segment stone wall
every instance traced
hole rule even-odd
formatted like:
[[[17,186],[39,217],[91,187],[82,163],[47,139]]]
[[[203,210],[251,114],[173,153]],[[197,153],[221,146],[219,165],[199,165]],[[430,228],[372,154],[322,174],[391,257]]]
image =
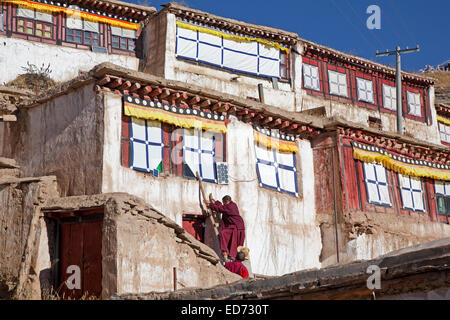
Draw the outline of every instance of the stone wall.
[[[0,296],[9,297],[13,294],[14,289],[16,297],[27,298],[40,298],[39,281],[39,274],[36,270],[41,230],[41,222],[40,207],[48,198],[57,196],[56,177],[24,178],[19,178],[11,176],[0,176],[0,288]]]
[[[22,169],[23,176],[34,176],[53,175],[57,177],[62,196],[71,195],[79,195],[100,193],[101,180],[103,133],[103,111],[100,97],[93,92],[93,85],[85,85],[70,92],[33,107],[22,107],[18,116],[18,122],[0,124],[3,128],[4,135],[0,137],[3,141],[3,147],[0,151],[0,155],[16,159]]]

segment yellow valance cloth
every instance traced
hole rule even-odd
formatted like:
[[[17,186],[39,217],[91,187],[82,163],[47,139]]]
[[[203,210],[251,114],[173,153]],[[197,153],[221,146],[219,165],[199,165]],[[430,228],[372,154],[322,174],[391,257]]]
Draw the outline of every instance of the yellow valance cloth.
[[[213,131],[215,132],[226,133],[227,129],[224,116],[220,116],[198,110],[165,105],[159,102],[156,103],[129,97],[125,97],[124,104],[124,114],[133,117],[143,119],[155,120],[170,124],[184,128],[193,128]],[[132,99],[135,103],[126,100]],[[143,106],[144,103],[149,106]]]
[[[139,23],[135,23],[114,18],[100,15],[88,12],[71,9],[66,7],[62,7],[55,5],[23,0],[2,0],[2,2],[12,3],[28,8],[51,13],[56,12],[63,12],[69,15],[74,15],[88,21],[106,23],[115,26],[135,30],[139,29]]]
[[[280,137],[284,136],[286,139],[270,136],[256,130],[254,130],[254,139],[256,143],[261,144],[271,149],[276,149],[281,152],[298,152],[299,149],[294,137],[292,136],[285,136],[280,133]]]
[[[274,47],[279,50],[289,53],[289,49],[281,46],[279,43],[259,38],[255,38],[244,36],[240,36],[231,34],[217,30],[208,28],[204,26],[200,26],[184,22],[177,20],[176,25],[182,28],[188,29],[193,31],[197,31],[221,37],[231,40],[245,42],[252,42],[250,41],[258,42],[265,45]]]
[[[440,122],[446,125],[450,126],[450,120],[446,118],[439,116],[437,116],[438,123],[439,122]]]
[[[432,178],[438,180],[450,180],[450,169],[446,166],[419,160],[408,159],[390,154],[385,151],[375,147],[358,144],[358,147],[353,144],[353,157],[364,162],[376,163],[380,164],[384,167],[407,176]],[[372,149],[378,149],[378,151],[370,150]]]

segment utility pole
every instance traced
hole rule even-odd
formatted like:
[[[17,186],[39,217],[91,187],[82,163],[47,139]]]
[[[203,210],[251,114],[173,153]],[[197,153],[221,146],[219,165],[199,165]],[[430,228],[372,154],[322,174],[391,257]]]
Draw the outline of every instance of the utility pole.
[[[419,47],[417,44],[415,48],[410,49],[407,47],[401,50],[398,45],[394,51],[390,51],[386,50],[385,52],[381,52],[376,51],[376,56],[385,56],[396,55],[396,91],[397,113],[397,130],[399,134],[403,134],[403,126],[402,122],[403,118],[402,105],[402,96],[401,91],[402,87],[401,74],[401,54],[406,53],[415,52],[419,51]]]

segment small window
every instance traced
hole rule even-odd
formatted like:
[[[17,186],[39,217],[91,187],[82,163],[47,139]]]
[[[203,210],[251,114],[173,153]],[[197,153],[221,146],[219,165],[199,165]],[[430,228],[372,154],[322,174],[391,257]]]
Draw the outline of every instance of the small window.
[[[438,122],[439,129],[441,141],[448,143],[450,143],[450,126],[445,125],[444,123]]]
[[[135,170],[152,173],[156,171],[161,172],[162,170],[163,146],[164,148],[161,123],[157,121],[146,120],[134,118],[131,118],[130,136],[131,152],[131,168]]]
[[[420,94],[418,93],[414,93],[407,91],[408,112],[408,113],[412,115],[421,117],[422,115],[420,99]]]
[[[203,131],[191,129],[184,129],[183,140],[183,176],[185,177],[192,178],[196,176],[196,172],[199,172],[202,180],[210,182],[217,182],[216,172],[215,151],[215,135],[207,131]]]
[[[396,110],[396,87],[391,86],[384,84],[383,85],[383,104],[386,109],[392,110]]]
[[[346,74],[344,73],[337,72],[330,70],[328,70],[329,79],[330,93],[333,94],[346,97],[348,96],[347,85],[347,81]]]
[[[289,59],[289,55],[286,53],[281,51],[280,54],[280,78],[283,79],[289,79],[289,62],[288,64]]]
[[[391,206],[391,202],[389,192],[386,170],[384,167],[378,164],[368,163],[364,163],[364,170],[365,180],[367,192],[368,201],[373,204],[380,205],[386,205]]]
[[[417,178],[408,176],[403,176],[402,174],[398,174],[401,191],[401,195],[403,206],[403,208],[410,210],[421,212],[425,212],[425,208],[424,201],[422,185],[421,180]]]
[[[306,88],[315,90],[320,91],[320,89],[319,68],[316,66],[311,65],[304,63],[303,64],[303,77],[304,87]]]
[[[112,47],[118,49],[128,51],[134,51],[135,47],[136,32],[133,30],[126,29],[118,27],[111,26],[111,34],[112,34],[111,38],[112,44],[111,42]]]
[[[91,46],[99,46],[99,23],[85,20],[81,19],[74,15],[69,15],[66,20],[66,41]],[[81,10],[75,6],[70,6],[76,10]]]
[[[358,94],[358,100],[366,102],[374,103],[373,92],[373,82],[370,80],[368,80],[360,78],[356,78],[357,82]]]
[[[438,214],[448,216],[450,216],[450,181],[435,181],[435,188],[436,200],[437,210]]]

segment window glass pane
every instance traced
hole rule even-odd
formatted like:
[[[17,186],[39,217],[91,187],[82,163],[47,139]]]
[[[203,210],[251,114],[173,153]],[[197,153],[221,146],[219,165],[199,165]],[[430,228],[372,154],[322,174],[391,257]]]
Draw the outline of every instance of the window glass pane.
[[[330,89],[330,93],[342,96],[346,96],[348,95],[347,91],[346,74],[341,73],[330,70],[328,70],[329,78]]]
[[[119,48],[119,37],[115,36],[113,36],[112,39],[112,47],[117,48]]]
[[[120,38],[120,49],[122,49],[126,50],[127,48],[127,43],[126,39],[122,38]]]
[[[128,42],[128,48],[131,52],[132,51],[135,49],[135,44],[134,40],[129,39]]]

